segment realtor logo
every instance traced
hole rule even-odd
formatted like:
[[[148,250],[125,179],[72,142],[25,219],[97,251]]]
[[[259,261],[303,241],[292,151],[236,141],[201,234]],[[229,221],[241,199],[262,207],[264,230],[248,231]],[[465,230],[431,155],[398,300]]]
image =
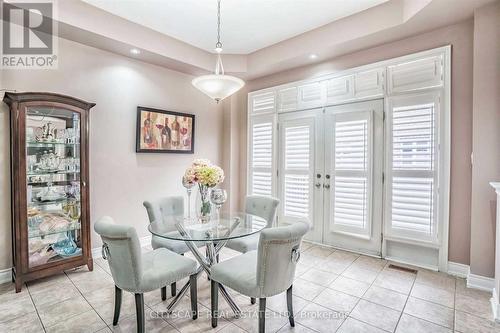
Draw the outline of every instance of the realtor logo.
[[[1,65],[3,68],[22,69],[48,69],[57,67],[57,56],[55,50],[56,43],[55,32],[56,25],[54,19],[54,3],[50,1],[36,2],[33,1],[29,2],[24,2],[20,1],[4,3],[2,5],[2,54]]]

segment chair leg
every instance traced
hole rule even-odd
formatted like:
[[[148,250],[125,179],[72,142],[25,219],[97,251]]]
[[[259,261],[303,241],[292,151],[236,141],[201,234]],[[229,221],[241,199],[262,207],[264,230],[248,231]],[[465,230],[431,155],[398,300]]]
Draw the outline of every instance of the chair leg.
[[[259,333],[265,333],[265,325],[266,305],[266,298],[259,298],[259,311],[258,315],[259,319]]]
[[[287,306],[289,321],[291,326],[294,327],[295,327],[294,318],[293,308],[292,299],[292,286],[294,285],[291,285],[287,290]]]
[[[176,296],[176,282],[173,282],[170,287],[171,287],[171,294],[172,296]]]
[[[191,303],[192,319],[195,320],[198,318],[198,314],[197,295],[197,274],[194,274],[190,276],[190,295]]]
[[[116,326],[118,323],[120,314],[122,299],[122,290],[115,285],[115,300],[114,309],[113,326]]]
[[[213,328],[217,327],[218,317],[218,291],[219,287],[218,282],[211,280],[211,320],[212,326]]]
[[[167,297],[166,296],[166,287],[167,286],[161,288],[161,297],[162,301],[165,301]]]
[[[137,321],[137,332],[140,333],[144,333],[145,331],[145,324],[144,303],[144,298],[142,293],[136,293],[135,296],[136,313]]]
[[[256,298],[252,297],[249,299],[251,300],[251,304],[255,304],[256,302]]]

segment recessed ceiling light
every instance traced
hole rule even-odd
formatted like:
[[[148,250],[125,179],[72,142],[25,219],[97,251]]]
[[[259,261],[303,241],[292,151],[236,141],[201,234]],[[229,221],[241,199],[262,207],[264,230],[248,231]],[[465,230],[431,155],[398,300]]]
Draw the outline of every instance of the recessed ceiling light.
[[[141,53],[141,51],[139,49],[133,48],[131,50],[130,48],[130,53],[135,54],[133,55],[137,55]]]
[[[311,60],[317,59],[318,57],[318,55],[316,54],[310,54],[309,57]]]

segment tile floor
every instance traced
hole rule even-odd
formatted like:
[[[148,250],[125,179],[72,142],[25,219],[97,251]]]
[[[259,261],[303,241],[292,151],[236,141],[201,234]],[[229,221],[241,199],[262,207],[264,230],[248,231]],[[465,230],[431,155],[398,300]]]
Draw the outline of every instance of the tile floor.
[[[267,332],[320,332],[359,333],[363,332],[432,333],[448,332],[475,333],[500,332],[500,325],[492,322],[488,293],[465,288],[465,280],[421,269],[415,274],[390,268],[387,261],[303,243],[303,254],[297,270],[294,285],[294,307],[296,327],[291,328],[285,315],[286,303],[284,294],[269,298],[267,304],[268,309]],[[27,284],[19,294],[15,294],[12,283],[0,285],[0,332],[135,332],[135,309],[133,296],[125,292],[119,326],[112,327],[114,286],[107,263],[104,259],[96,259],[93,273],[83,268]],[[182,315],[184,310],[189,310],[189,298],[185,297],[177,308],[177,317],[161,317],[169,301],[162,302],[159,290],[145,294],[147,332],[257,332],[257,321],[256,317],[234,318],[223,300],[219,306],[224,313],[216,329],[211,329],[209,315],[210,297],[209,282],[203,276],[199,281],[198,297],[200,316],[196,322]],[[251,305],[248,298],[232,292],[244,313],[254,313],[258,305]],[[222,259],[236,255],[232,250],[224,249]]]

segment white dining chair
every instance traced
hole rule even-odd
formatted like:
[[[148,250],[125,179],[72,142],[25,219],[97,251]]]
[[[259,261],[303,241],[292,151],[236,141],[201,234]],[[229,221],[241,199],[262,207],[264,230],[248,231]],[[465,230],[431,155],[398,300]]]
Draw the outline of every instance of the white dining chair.
[[[145,328],[144,307],[144,293],[158,289],[162,289],[162,299],[166,292],[166,286],[174,282],[189,276],[190,280],[190,291],[192,318],[196,319],[198,315],[197,304],[197,263],[193,260],[163,248],[158,249],[142,254],[139,240],[135,228],[125,225],[116,225],[111,217],[105,216],[97,221],[94,226],[95,232],[101,236],[102,242],[103,256],[108,262],[115,285],[115,301],[113,325],[117,325],[119,320],[123,290],[134,293],[135,299],[137,322],[137,332],[144,332]]]
[[[170,228],[172,233],[178,234],[177,228],[175,226],[175,220],[173,217],[183,216],[184,212],[184,198],[181,196],[168,196],[156,200],[144,201],[143,204],[146,209],[150,223],[157,221],[163,221],[166,228]],[[178,254],[183,255],[190,251],[188,247],[184,241],[172,240],[152,235],[151,244],[153,249],[165,248]],[[171,295],[176,296],[176,282],[171,283]],[[203,246],[203,244],[196,244],[199,246]],[[165,298],[166,294],[161,297]]]
[[[266,298],[282,293],[286,290],[288,314],[290,325],[294,327],[294,321],[292,299],[292,287],[297,263],[300,257],[300,245],[303,237],[309,229],[309,224],[301,221],[287,226],[264,229],[259,235],[258,249],[232,258],[212,266],[211,275],[211,292],[212,298],[211,303],[212,327],[216,328],[218,319],[218,294],[219,284],[226,286],[246,296],[259,299],[259,333],[265,333],[265,322]]]

